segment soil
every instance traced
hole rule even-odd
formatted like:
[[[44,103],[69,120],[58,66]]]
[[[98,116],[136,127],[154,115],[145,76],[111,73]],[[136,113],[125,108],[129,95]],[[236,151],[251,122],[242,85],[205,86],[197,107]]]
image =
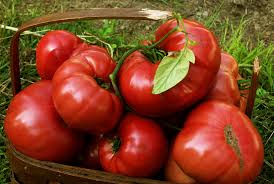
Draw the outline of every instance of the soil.
[[[273,43],[274,39],[274,0],[208,0],[210,1],[202,0],[193,0],[189,1],[179,0],[112,0],[69,0],[65,1],[61,0],[41,0],[35,1],[29,0],[25,0],[20,7],[22,13],[26,13],[30,7],[35,7],[40,8],[42,3],[44,8],[44,13],[81,9],[98,8],[107,7],[112,8],[116,7],[139,8],[144,8],[166,10],[179,12],[183,15],[193,15],[193,19],[203,20],[205,19],[219,9],[220,13],[218,19],[215,21],[223,21],[227,19],[231,20],[235,25],[244,17],[251,22],[250,23],[247,29],[247,34],[255,43],[258,39],[258,37],[268,43]],[[138,26],[142,27],[141,22]]]

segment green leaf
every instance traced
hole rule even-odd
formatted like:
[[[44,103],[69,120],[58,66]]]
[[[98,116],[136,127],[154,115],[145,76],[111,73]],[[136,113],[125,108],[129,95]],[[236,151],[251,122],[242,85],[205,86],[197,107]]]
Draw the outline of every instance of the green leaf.
[[[175,52],[172,56],[165,56],[160,63],[156,71],[156,73],[154,79],[154,84],[152,92],[154,94],[159,94],[164,92],[168,90],[173,87],[185,78],[188,72],[190,64],[190,62],[194,64],[195,62],[195,57],[193,51],[188,48],[185,48],[179,52]]]

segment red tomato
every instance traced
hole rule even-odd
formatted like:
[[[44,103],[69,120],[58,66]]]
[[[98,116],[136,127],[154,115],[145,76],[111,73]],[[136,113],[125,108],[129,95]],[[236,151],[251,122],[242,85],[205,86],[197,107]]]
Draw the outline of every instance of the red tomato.
[[[45,34],[38,43],[36,50],[36,65],[38,73],[42,79],[52,79],[53,76],[55,72],[62,63],[69,58],[76,46],[81,43],[81,40],[75,35],[67,31],[61,30],[54,30],[56,31],[51,31]]]
[[[168,144],[164,134],[159,126],[152,120],[148,119],[132,114],[127,114],[122,121],[118,133],[118,139],[113,139],[103,138],[99,145],[99,156],[101,164],[104,170],[114,173],[117,173],[129,176],[141,177],[145,177],[150,176],[156,173],[162,167],[166,160],[168,151]]]
[[[239,106],[240,110],[245,113],[247,105],[247,100],[249,92],[249,90],[241,90],[240,92],[241,94]]]
[[[173,181],[177,183],[188,184],[197,184],[197,182],[192,178],[186,175],[180,168],[177,164],[172,157],[172,154],[170,154],[169,157],[167,164],[165,168],[165,176],[168,181]]]
[[[104,89],[99,85],[97,83],[95,79],[105,82],[110,82],[109,75],[115,68],[116,64],[103,48],[96,46],[91,47],[91,48],[84,50],[77,55],[72,57],[64,63],[60,67],[56,72],[53,78],[53,82],[54,86],[53,91],[53,101],[58,112],[70,128],[74,128],[93,134],[99,134],[104,133],[112,129],[117,123],[122,113],[122,104],[119,98],[115,94],[108,90]]]
[[[86,167],[84,168],[96,169],[100,169],[101,167],[99,158],[98,153],[98,149],[99,143],[103,135],[101,134],[102,135],[92,137],[89,141],[87,146],[84,152],[81,156],[81,166]]]
[[[241,111],[245,113],[247,105],[247,101],[249,93],[249,89],[244,89],[240,90],[240,100],[239,107]],[[238,74],[237,79],[238,80],[244,79],[241,77],[242,76]]]
[[[37,159],[58,162],[66,162],[71,160],[81,148],[83,144],[83,140],[81,136],[66,127],[63,121],[55,110],[52,100],[52,85],[51,81],[40,81],[29,86],[16,95],[11,102],[8,109],[4,124],[5,133],[12,144],[16,149],[26,155]]]
[[[198,183],[227,184],[245,184],[250,183],[255,180],[256,176],[260,173],[264,158],[264,152],[262,140],[259,134],[249,118],[236,107],[232,105],[219,101],[208,101],[202,104],[201,104],[191,112],[186,121],[182,130],[176,138],[172,152],[172,156],[175,162],[178,166],[185,174],[194,179]],[[169,177],[173,182],[178,182],[175,177]]]
[[[217,74],[215,83],[213,87],[210,91],[208,95],[207,94],[206,99],[211,99],[220,100],[237,106],[240,102],[240,91],[239,91],[237,79],[238,75],[238,65],[235,59],[230,55],[226,53],[221,53],[221,63],[220,68]]]
[[[144,55],[139,52],[135,52],[128,56],[121,68],[118,81],[121,93],[128,105],[139,114],[154,117],[159,117],[168,115],[185,109],[204,97],[211,88],[220,65],[221,56],[219,47],[215,37],[211,32],[201,25],[192,21],[184,20],[184,24],[191,40],[196,42],[196,45],[191,47],[195,55],[195,64],[190,64],[190,68],[186,77],[174,87],[163,93],[158,95],[152,94],[153,82],[156,71],[159,63],[154,64],[149,61]],[[169,36],[164,43],[160,45],[166,51],[182,49],[185,41],[183,32],[177,32]],[[172,20],[160,26],[156,33],[156,41],[171,29],[176,26],[176,21]]]
[[[102,52],[108,55],[108,51],[105,48],[97,46],[98,45],[91,45],[84,43],[82,43],[78,45],[73,52],[72,51],[71,57],[76,56],[82,53],[83,52],[88,52],[88,50],[90,50]]]
[[[237,78],[239,74],[238,71],[239,73],[238,64],[237,62],[230,54],[223,52],[221,54],[221,62],[219,71],[220,70],[226,72],[230,72],[234,78]]]

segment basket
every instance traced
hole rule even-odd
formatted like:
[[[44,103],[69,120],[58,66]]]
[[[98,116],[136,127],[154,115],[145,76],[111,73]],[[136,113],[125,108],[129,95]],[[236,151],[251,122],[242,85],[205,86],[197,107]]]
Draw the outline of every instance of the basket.
[[[98,170],[94,170],[71,166],[50,162],[33,159],[20,153],[7,141],[7,153],[12,171],[11,183],[16,184],[96,184],[163,184],[167,184],[171,182],[150,179],[142,178],[137,178],[118,175]],[[84,10],[60,13],[52,14],[36,18],[22,24],[12,38],[10,50],[10,65],[12,84],[12,91],[15,96],[21,89],[19,59],[19,39],[22,32],[31,28],[42,26],[55,23],[91,19],[125,19],[146,20],[150,20],[154,21],[169,18],[172,14],[171,12],[165,11],[142,9],[123,8],[123,9],[118,8],[110,9],[105,8],[101,9],[96,9]],[[253,74],[247,102],[246,114],[250,117],[251,115],[254,103],[257,85],[259,69],[259,64],[257,60],[254,65],[254,70]]]

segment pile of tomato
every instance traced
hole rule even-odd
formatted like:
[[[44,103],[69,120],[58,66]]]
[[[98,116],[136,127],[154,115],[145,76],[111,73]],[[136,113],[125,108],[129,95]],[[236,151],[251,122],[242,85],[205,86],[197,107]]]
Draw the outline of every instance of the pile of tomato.
[[[253,181],[260,172],[263,162],[264,153],[261,137],[249,118],[243,113],[246,103],[246,98],[241,97],[237,81],[239,77],[237,63],[234,58],[227,53],[222,52],[213,33],[199,23],[189,20],[179,20],[172,19],[161,25],[155,32],[155,40],[147,42],[137,50],[127,53],[126,57],[118,64],[102,46],[86,44],[77,36],[67,31],[61,30],[51,31],[44,35],[39,42],[36,49],[36,64],[41,80],[30,85],[17,94],[12,100],[8,108],[4,124],[4,130],[11,144],[19,151],[28,156],[36,159],[68,164],[76,163],[80,166],[135,177],[154,177],[160,173],[165,173],[165,178],[172,182],[189,184],[194,183],[247,184]],[[152,61],[142,51],[154,44],[155,48],[166,52],[165,61]],[[172,77],[179,81],[173,83]],[[164,62],[169,64],[165,69]],[[183,75],[182,70],[187,71]]]

